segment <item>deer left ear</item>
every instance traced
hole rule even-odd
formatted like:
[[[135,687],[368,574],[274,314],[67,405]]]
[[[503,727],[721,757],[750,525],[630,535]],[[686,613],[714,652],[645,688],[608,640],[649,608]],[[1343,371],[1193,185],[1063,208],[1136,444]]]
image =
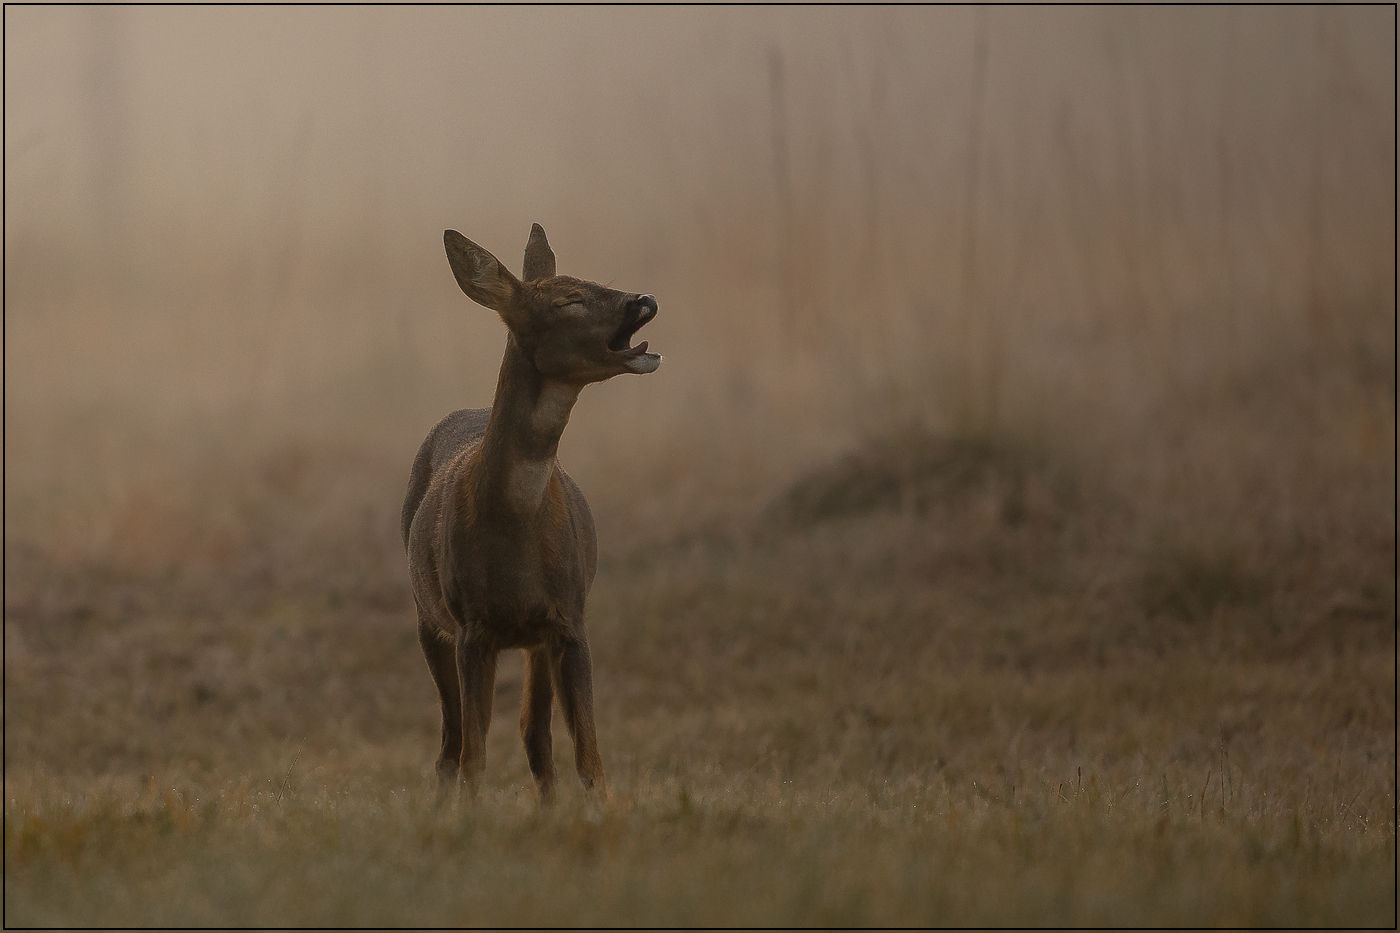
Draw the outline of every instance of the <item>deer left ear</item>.
[[[541,225],[537,223],[532,225],[531,233],[526,247],[522,272],[522,280],[531,281],[554,277],[556,273],[556,263],[555,256],[547,241],[546,235]]]
[[[504,318],[511,312],[520,284],[491,253],[452,229],[444,232],[444,243],[450,266],[459,285],[465,294],[474,301],[497,312]]]

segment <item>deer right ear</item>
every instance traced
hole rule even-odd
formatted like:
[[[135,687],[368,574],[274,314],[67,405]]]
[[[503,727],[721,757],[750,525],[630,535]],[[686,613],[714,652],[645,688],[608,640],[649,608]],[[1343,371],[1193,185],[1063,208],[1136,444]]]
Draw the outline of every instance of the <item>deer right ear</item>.
[[[531,233],[526,247],[522,272],[522,280],[529,281],[554,277],[556,273],[556,263],[555,256],[548,243],[543,227],[537,223],[532,225]]]
[[[491,253],[450,228],[444,232],[444,242],[449,263],[456,279],[463,292],[474,301],[505,316],[511,307],[519,288],[519,282]]]

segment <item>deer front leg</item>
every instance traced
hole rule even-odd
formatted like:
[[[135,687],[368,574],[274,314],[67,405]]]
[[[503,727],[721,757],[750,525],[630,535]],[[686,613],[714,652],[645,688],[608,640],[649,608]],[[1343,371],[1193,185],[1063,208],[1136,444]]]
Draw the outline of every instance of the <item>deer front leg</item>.
[[[586,639],[581,636],[562,639],[553,649],[555,676],[566,726],[573,741],[577,771],[585,787],[594,790],[601,796],[606,796],[602,761],[598,748],[594,716],[591,677],[591,656]]]
[[[425,658],[439,695],[442,718],[441,749],[436,765],[438,780],[438,803],[444,802],[448,792],[457,785],[462,747],[462,730],[461,699],[454,645],[438,636],[431,623],[425,620],[419,611],[419,639]]]
[[[496,652],[486,650],[479,640],[469,636],[464,628],[459,631],[456,642],[456,663],[461,703],[461,772],[473,797],[477,793],[479,777],[485,766],[485,741],[490,722],[496,665]]]
[[[520,722],[521,734],[530,768],[542,799],[547,800],[552,796],[555,777],[552,749],[552,733],[551,726],[553,691],[549,653],[544,649],[528,649],[526,655]]]

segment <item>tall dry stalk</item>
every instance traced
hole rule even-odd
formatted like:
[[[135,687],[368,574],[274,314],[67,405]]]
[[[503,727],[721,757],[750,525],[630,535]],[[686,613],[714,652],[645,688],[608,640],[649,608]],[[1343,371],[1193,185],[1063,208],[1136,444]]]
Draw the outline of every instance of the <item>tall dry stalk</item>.
[[[986,7],[978,6],[975,17],[967,125],[968,148],[965,165],[960,260],[959,296],[954,334],[956,385],[961,388],[954,404],[954,422],[964,431],[990,419],[993,413],[978,404],[976,383],[988,374],[972,368],[971,361],[986,352],[990,361],[990,346],[977,347],[973,324],[990,312],[978,280],[979,199],[981,174],[984,157],[982,141],[989,51]]]

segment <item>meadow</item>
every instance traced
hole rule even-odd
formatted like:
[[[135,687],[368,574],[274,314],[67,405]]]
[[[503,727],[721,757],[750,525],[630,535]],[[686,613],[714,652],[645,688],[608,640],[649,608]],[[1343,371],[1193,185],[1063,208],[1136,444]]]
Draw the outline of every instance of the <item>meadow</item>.
[[[32,926],[1393,926],[1396,919],[1396,377],[1393,9],[827,10],[93,10],[6,7],[5,925]],[[397,515],[421,436],[448,410],[489,404],[505,332],[459,293],[441,253],[441,229],[456,227],[516,267],[532,221],[546,226],[563,272],[657,295],[661,312],[644,334],[666,363],[583,392],[559,453],[597,515],[601,561],[588,612],[606,799],[578,790],[568,737],[556,727],[559,800],[538,804],[517,731],[520,659],[503,655],[481,796],[433,807],[438,703],[417,643]]]

